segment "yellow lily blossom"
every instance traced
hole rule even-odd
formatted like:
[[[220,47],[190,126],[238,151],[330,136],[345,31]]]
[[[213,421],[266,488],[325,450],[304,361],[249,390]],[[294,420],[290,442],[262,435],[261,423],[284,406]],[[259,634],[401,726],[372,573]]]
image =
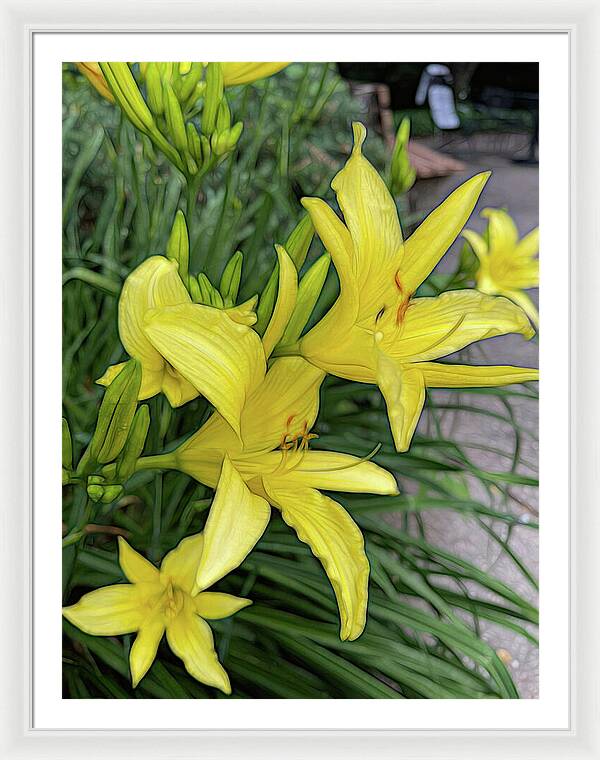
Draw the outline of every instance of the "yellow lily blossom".
[[[126,279],[119,300],[119,334],[126,352],[142,364],[142,379],[139,398],[146,399],[162,391],[175,408],[201,394],[218,409],[238,435],[240,415],[247,393],[261,381],[266,371],[266,362],[259,335],[248,326],[256,320],[254,313],[245,306],[223,309],[193,303],[179,276],[177,263],[161,256],[152,256],[139,265]],[[97,382],[107,386],[123,367],[124,363],[111,366]]]
[[[285,521],[321,561],[335,592],[341,619],[340,638],[353,640],[360,635],[365,625],[369,569],[361,531],[343,507],[319,490],[392,494],[398,493],[396,483],[392,475],[374,463],[341,453],[309,450],[309,441],[317,436],[310,432],[318,413],[320,385],[326,373],[298,357],[282,357],[273,362],[263,381],[246,401],[241,416],[241,443],[222,416],[216,413],[189,439],[174,452],[141,460],[142,466],[180,469],[206,485],[222,490],[228,482],[229,497],[214,501],[205,528],[204,547],[198,568],[197,587],[201,590],[245,558],[265,530],[270,516],[270,504],[279,509]],[[247,486],[253,498],[244,500],[239,496]]]
[[[228,617],[252,603],[249,599],[240,598],[224,593],[194,591],[196,572],[204,541],[202,533],[181,540],[177,547],[165,556],[159,569],[134,550],[123,538],[119,537],[119,563],[129,583],[103,587],[86,594],[75,604],[63,609],[63,615],[73,624],[90,635],[109,636],[137,633],[129,655],[132,682],[134,689],[147,672],[154,661],[160,641],[165,633],[170,648],[183,662],[188,673],[199,681],[229,694],[231,690],[228,675],[221,665],[215,652],[211,628],[206,621]],[[224,481],[221,489],[216,492],[215,501],[226,497],[228,483]],[[215,581],[222,577],[204,563],[204,567]]]
[[[76,65],[79,71],[81,72],[97,91],[100,95],[110,102],[114,104],[114,98],[109,88],[98,62],[77,62]]]
[[[222,62],[221,65],[223,73],[223,83],[225,87],[251,83],[261,79],[269,77],[278,72],[289,65],[289,62]]]
[[[539,286],[539,262],[536,257],[539,250],[539,228],[534,229],[519,240],[519,233],[513,220],[507,212],[501,209],[486,208],[481,212],[481,216],[488,219],[487,233],[485,237],[472,230],[464,230],[462,236],[468,241],[479,260],[479,268],[476,274],[476,288],[485,294],[505,296],[522,308],[537,328],[539,324],[539,314],[532,300],[523,290]]]
[[[416,290],[434,268],[465,225],[490,173],[479,174],[464,183],[430,214],[407,240],[403,241],[396,206],[381,177],[361,153],[366,131],[362,124],[353,123],[354,148],[345,166],[331,182],[346,223],[323,201],[314,197],[302,200],[327,251],[331,254],[340,280],[340,296],[325,317],[300,340],[299,351],[308,361],[332,374],[355,381],[378,384],[384,398],[397,451],[407,451],[422,410],[427,387],[464,387],[493,386],[538,379],[537,369],[446,364],[434,361],[481,339],[512,332],[531,338],[534,332],[523,311],[506,298],[489,296],[473,290],[450,291],[437,297],[413,297]]]

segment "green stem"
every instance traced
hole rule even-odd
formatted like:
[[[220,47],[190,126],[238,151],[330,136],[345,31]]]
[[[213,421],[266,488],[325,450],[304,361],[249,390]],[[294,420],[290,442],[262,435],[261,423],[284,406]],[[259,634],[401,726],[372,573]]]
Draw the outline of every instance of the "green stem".
[[[163,470],[170,469],[176,469],[176,463],[174,453],[166,453],[164,454],[147,456],[139,458],[137,461],[135,471],[137,472],[142,470],[155,469]]]

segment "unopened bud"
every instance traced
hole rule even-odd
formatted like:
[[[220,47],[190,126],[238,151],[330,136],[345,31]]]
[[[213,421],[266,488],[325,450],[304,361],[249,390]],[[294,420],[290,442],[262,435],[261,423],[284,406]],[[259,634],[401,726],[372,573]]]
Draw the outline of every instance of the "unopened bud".
[[[222,275],[219,286],[219,290],[223,298],[225,306],[229,307],[234,305],[237,299],[241,279],[243,260],[243,254],[238,250],[230,259],[225,268]]]
[[[280,341],[280,345],[287,345],[297,342],[310,317],[320,295],[329,270],[331,256],[326,252],[310,267],[299,283],[296,304]]]
[[[167,258],[177,262],[179,274],[184,284],[187,284],[189,265],[189,237],[185,217],[182,211],[178,209],[173,225],[167,245],[166,254]]]
[[[113,380],[107,388],[99,411],[97,424],[90,446],[92,458],[102,464],[113,461],[121,451],[127,438],[136,409],[138,396],[141,383],[141,364],[136,360],[131,359]]]
[[[210,135],[215,131],[217,114],[223,95],[223,74],[221,64],[217,62],[210,62],[206,69],[206,87],[202,117],[202,132],[206,134]]]

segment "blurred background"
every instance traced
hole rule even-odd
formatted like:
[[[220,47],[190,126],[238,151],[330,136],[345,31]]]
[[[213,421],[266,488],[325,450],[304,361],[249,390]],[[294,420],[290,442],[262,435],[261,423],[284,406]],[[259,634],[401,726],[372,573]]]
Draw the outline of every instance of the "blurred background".
[[[360,120],[369,128],[364,154],[387,178],[398,125],[407,116],[412,123],[408,154],[417,179],[397,200],[405,236],[462,181],[484,169],[494,172],[467,227],[480,231],[486,227],[479,210],[489,206],[507,209],[523,235],[538,225],[538,73],[536,63],[294,63],[274,77],[228,92],[232,113],[245,124],[238,151],[206,179],[195,201],[190,267],[218,282],[224,263],[238,248],[245,255],[241,299],[262,291],[274,265],[273,243],[283,243],[302,215],[301,196],[320,196],[336,207],[330,184],[351,151],[351,121]],[[432,391],[409,454],[394,453],[380,394],[366,386],[355,388],[328,377],[318,428],[319,444],[363,455],[379,443],[383,444],[375,460],[397,473],[402,493],[394,515],[375,514],[416,538],[415,543],[392,541],[401,558],[465,618],[506,664],[522,698],[536,698],[538,687],[534,620],[537,601],[537,394],[528,386],[465,392]],[[101,390],[93,381],[124,357],[117,334],[116,303],[125,276],[146,256],[164,252],[176,209],[185,204],[183,181],[108,101],[100,98],[71,64],[63,65],[64,414],[69,420],[76,448],[84,449],[94,426]],[[202,487],[170,474],[165,477],[161,546],[155,545],[147,506],[154,497],[152,483],[133,477],[126,497],[97,514],[84,548],[69,545],[64,551],[64,598],[73,600],[82,590],[102,584],[115,568],[115,533],[125,535],[152,558],[159,557],[202,519],[209,495]],[[489,339],[460,353],[464,362],[537,366],[537,341],[511,336]],[[192,432],[204,411],[195,400],[163,422],[159,437],[149,440],[150,451],[159,451],[163,440],[178,440]],[[429,293],[447,287],[460,265],[473,263],[459,238],[428,281]],[[79,644],[66,640],[65,694],[82,695],[80,677],[87,665]],[[311,324],[325,312],[337,292],[337,280],[332,267]],[[65,525],[81,510],[75,491],[66,490]],[[405,640],[420,651],[433,646],[430,636],[416,632]],[[431,609],[419,593],[401,584],[402,600]],[[360,515],[364,499],[347,497],[343,503]],[[319,240],[313,240],[306,267],[323,252]],[[372,527],[366,542],[375,548],[380,538]],[[258,694],[244,682],[244,668],[237,675],[251,697]],[[412,687],[403,686],[407,696],[423,696]],[[86,688],[101,688],[85,678]],[[276,597],[266,589],[267,604]],[[163,407],[151,410],[159,419]],[[481,573],[462,564],[470,561]]]

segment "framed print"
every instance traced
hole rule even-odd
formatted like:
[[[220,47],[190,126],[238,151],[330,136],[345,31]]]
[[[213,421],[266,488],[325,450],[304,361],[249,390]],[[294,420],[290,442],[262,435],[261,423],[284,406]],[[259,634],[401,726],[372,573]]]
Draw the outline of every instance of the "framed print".
[[[48,757],[137,753],[149,757],[234,755],[303,757],[310,743],[319,756],[447,757],[497,755],[596,757],[594,689],[592,547],[598,524],[584,505],[595,478],[586,432],[594,425],[589,298],[595,267],[578,254],[582,213],[594,218],[585,184],[598,155],[580,119],[598,109],[592,97],[574,99],[594,63],[588,42],[598,11],[584,2],[541,25],[485,26],[493,20],[429,28],[413,7],[406,27],[382,8],[378,24],[296,26],[295,15],[267,30],[245,14],[211,27],[191,15],[184,27],[153,11],[146,25],[47,26],[6,5],[7,33],[27,82],[7,82],[24,102],[26,174],[21,170],[3,208],[12,210],[13,250],[29,251],[7,262],[7,313],[20,315],[7,336],[7,433],[6,459],[23,478],[12,498],[26,517],[6,546],[7,607],[24,611],[23,655],[7,665],[8,683],[23,684],[23,701],[8,704],[2,734],[8,758],[44,751]],[[448,3],[439,20],[449,23],[470,4]],[[17,640],[18,621],[5,627],[7,653]],[[14,36],[26,28],[27,50]]]

